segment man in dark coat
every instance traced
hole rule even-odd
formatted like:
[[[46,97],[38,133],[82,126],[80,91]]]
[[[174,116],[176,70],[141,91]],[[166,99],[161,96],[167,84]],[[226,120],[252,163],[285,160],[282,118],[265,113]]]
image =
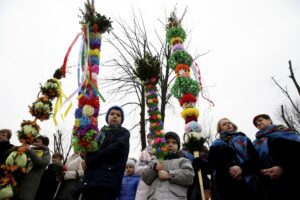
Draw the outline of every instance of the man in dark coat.
[[[119,196],[121,188],[122,183],[122,179],[124,172],[128,156],[129,150],[129,140],[130,134],[128,130],[122,126],[124,119],[124,113],[121,107],[113,106],[107,111],[106,116],[106,120],[109,126],[104,126],[96,137],[99,147],[98,151],[92,152],[87,153],[85,160],[86,164],[86,168],[85,172],[84,181],[83,198],[86,200],[94,200],[96,196],[98,200],[115,200]]]

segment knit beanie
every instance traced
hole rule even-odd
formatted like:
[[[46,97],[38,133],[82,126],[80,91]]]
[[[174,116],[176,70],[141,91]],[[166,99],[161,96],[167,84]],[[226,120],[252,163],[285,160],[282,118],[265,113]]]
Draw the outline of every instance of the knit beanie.
[[[110,107],[106,113],[105,119],[108,124],[108,119],[109,113],[110,113],[112,109],[117,110],[121,112],[121,125],[123,123],[124,119],[124,112],[122,108],[118,106],[114,106]]]
[[[166,141],[168,138],[172,138],[176,140],[177,141],[178,149],[179,151],[180,147],[180,139],[177,133],[171,131],[164,134],[166,135],[164,137]]]
[[[132,159],[128,159],[126,165],[127,166],[135,167],[135,163]]]

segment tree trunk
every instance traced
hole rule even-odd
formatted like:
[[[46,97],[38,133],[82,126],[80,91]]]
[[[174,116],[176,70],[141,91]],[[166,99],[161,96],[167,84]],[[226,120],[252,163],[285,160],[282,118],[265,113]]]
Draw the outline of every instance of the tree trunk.
[[[142,85],[142,87],[141,94],[142,92],[141,99],[141,106],[140,121],[141,119],[140,124],[140,134],[141,140],[142,150],[146,148],[146,128],[145,111],[145,106],[146,108],[145,101],[145,89]]]

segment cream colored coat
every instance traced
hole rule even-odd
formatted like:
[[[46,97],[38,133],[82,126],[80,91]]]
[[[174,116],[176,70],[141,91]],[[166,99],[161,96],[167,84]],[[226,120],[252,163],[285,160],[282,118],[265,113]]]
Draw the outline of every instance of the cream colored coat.
[[[65,173],[64,178],[64,180],[69,180],[73,179],[82,178],[84,175],[84,171],[82,166],[83,160],[80,156],[80,154],[75,154],[75,153],[69,157],[66,164],[67,170]],[[77,177],[76,170],[78,173],[79,177]]]

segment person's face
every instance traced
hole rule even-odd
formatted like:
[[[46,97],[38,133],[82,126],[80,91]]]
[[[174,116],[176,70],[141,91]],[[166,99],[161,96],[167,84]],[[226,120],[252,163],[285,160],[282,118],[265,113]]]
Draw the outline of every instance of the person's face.
[[[111,125],[117,125],[121,124],[121,111],[113,109],[112,109],[109,114],[108,119],[108,124]]]
[[[3,141],[8,141],[9,139],[8,138],[8,134],[6,133],[0,133],[0,142]]]
[[[42,140],[40,139],[36,139],[35,143],[34,144],[35,147],[43,147],[44,146]]]
[[[152,144],[152,140],[151,136],[148,136],[147,139],[147,144],[150,145]]]
[[[132,166],[127,165],[125,169],[125,174],[128,176],[130,176],[134,174],[134,167]]]
[[[221,131],[228,132],[234,132],[235,130],[234,131],[234,127],[232,123],[232,122],[227,119],[222,119],[219,123],[219,127]]]
[[[273,123],[272,122],[270,119],[265,119],[261,117],[260,117],[255,121],[256,123],[256,127],[260,130],[262,130],[266,128]]]
[[[166,143],[167,148],[167,152],[172,153],[174,153],[178,151],[178,146],[177,141],[173,138],[167,138]]]
[[[61,163],[61,160],[59,156],[52,156],[52,163],[58,164]]]

